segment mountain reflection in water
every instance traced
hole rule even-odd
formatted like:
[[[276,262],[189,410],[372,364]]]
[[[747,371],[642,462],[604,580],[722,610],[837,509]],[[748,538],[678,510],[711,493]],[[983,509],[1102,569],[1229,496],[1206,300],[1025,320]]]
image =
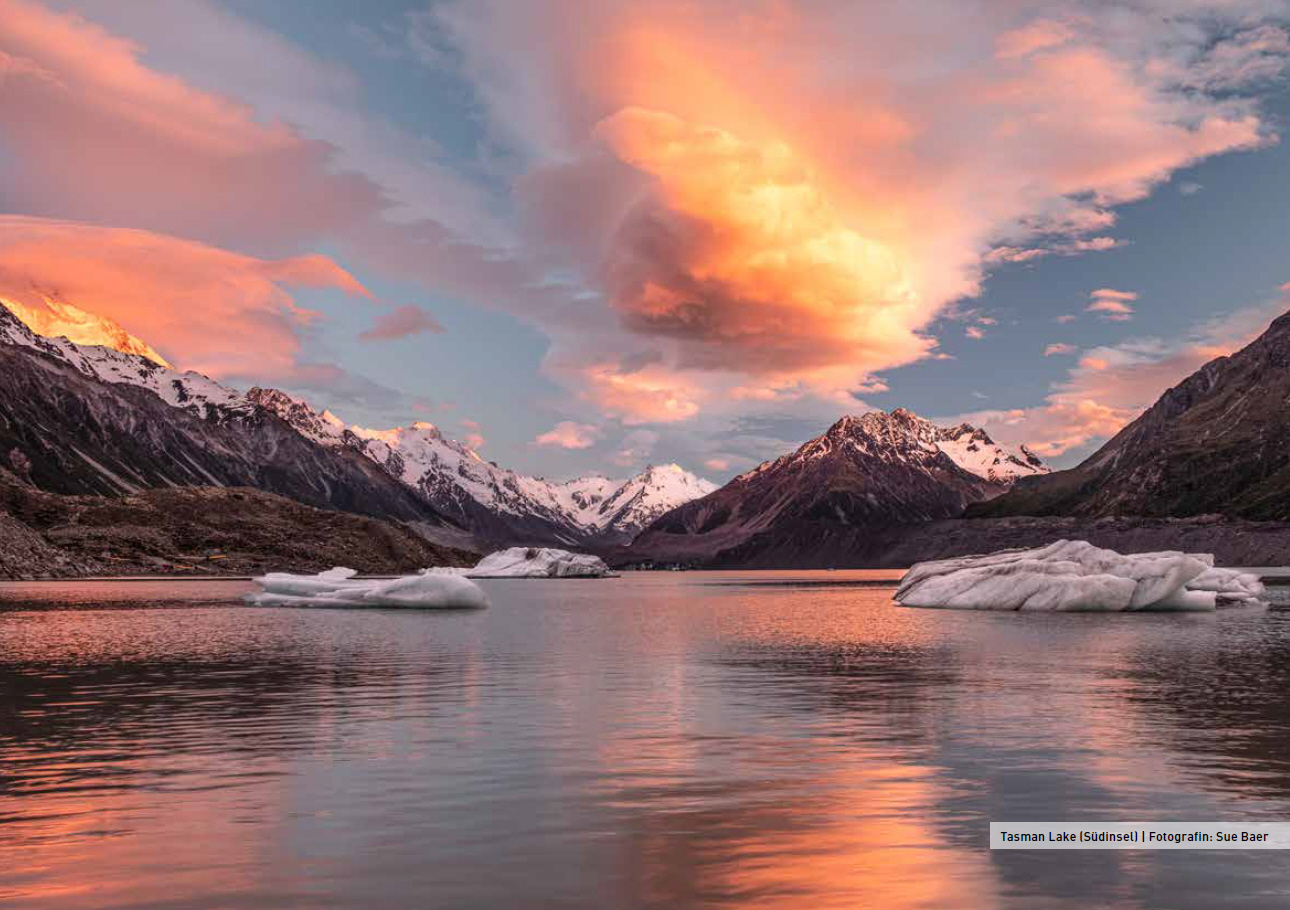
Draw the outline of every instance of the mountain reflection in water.
[[[0,901],[23,907],[937,907],[1284,907],[1290,899],[1290,860],[1276,852],[989,852],[988,820],[1280,819],[1290,803],[1290,614],[1238,610],[1207,616],[1017,615],[899,609],[872,572],[638,573],[607,581],[484,582],[495,606],[482,612],[277,610],[241,606],[241,582],[0,584]]]

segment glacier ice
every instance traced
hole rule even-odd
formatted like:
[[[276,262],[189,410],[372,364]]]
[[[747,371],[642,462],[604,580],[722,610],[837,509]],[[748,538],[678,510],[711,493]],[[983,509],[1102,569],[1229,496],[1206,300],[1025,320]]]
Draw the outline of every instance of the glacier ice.
[[[449,574],[420,574],[389,579],[358,579],[354,569],[338,567],[315,575],[299,575],[288,573],[270,573],[254,579],[262,591],[245,595],[245,602],[259,606],[371,607],[392,608],[480,608],[488,606],[488,600],[481,588],[469,579]]]
[[[433,574],[459,574],[471,578],[595,578],[614,577],[615,573],[598,557],[585,554],[576,554],[562,549],[515,547],[495,552],[485,557],[473,568],[464,570],[428,570]]]
[[[1013,550],[916,564],[905,574],[894,598],[905,606],[995,610],[1080,611],[1213,611],[1218,602],[1257,603],[1265,589],[1257,576],[1213,567],[1213,556],[1170,551],[1124,555],[1080,541],[1063,540],[1041,548]]]

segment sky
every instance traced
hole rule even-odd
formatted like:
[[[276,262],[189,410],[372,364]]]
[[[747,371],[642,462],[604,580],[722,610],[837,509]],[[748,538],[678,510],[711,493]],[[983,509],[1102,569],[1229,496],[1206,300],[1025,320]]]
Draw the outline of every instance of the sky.
[[[902,406],[940,422],[972,421],[1003,442],[1028,445],[1058,467],[1073,465],[1202,363],[1241,347],[1290,305],[1289,0],[1143,0],[1067,2],[936,0],[913,4],[772,0],[381,0],[0,0],[0,294],[36,305],[54,298],[113,319],[174,363],[237,387],[276,385],[365,428],[431,421],[503,466],[556,478],[674,461],[719,483],[820,433],[842,414]]]

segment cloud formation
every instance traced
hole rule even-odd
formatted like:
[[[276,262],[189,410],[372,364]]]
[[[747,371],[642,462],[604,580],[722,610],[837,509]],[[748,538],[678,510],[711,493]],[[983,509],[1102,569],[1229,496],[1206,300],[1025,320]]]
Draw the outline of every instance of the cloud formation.
[[[387,204],[376,184],[361,175],[333,171],[334,147],[305,137],[283,122],[263,123],[243,103],[197,88],[145,65],[140,47],[79,16],[56,12],[26,0],[0,0],[0,123],[4,124],[5,167],[0,170],[0,194],[7,210],[49,217],[137,227],[244,248],[294,252],[299,243],[312,243],[372,217]]]
[[[549,431],[541,434],[534,439],[535,445],[575,450],[589,448],[596,443],[601,436],[601,432],[597,426],[569,421],[562,421]]]
[[[623,358],[647,344],[658,356],[651,382],[686,389],[692,416],[720,399],[717,389],[800,384],[814,395],[845,393],[879,371],[934,354],[931,326],[952,302],[978,292],[985,268],[1051,254],[1073,255],[1112,248],[1116,205],[1142,198],[1177,170],[1206,157],[1274,141],[1254,98],[1284,63],[1283,32],[1261,0],[1173,5],[1166,20],[1153,0],[1123,3],[1114,16],[1089,16],[1060,3],[941,5],[934,16],[918,5],[875,7],[829,0],[803,8],[783,3],[547,0],[524,6],[483,0],[442,6],[435,21],[445,44],[461,55],[492,126],[522,164],[518,203],[552,270],[603,296],[626,333],[596,347],[596,363],[582,362],[558,320],[546,323],[555,340],[551,361],[612,411],[625,412],[621,397],[605,393]]]
[[[319,367],[300,364],[301,333],[318,315],[297,305],[288,288],[295,286],[335,288],[359,297],[371,296],[351,274],[324,256],[304,256],[275,260],[261,259],[150,232],[10,215],[0,217],[0,295],[41,311],[48,296],[109,319],[146,341],[181,369],[197,370],[213,377],[320,380]]]
[[[963,418],[986,427],[1003,441],[1027,444],[1043,457],[1056,457],[1113,435],[1155,402],[1164,391],[1186,378],[1210,360],[1232,353],[1249,343],[1266,329],[1269,322],[1290,306],[1290,293],[1263,305],[1241,309],[1197,325],[1182,338],[1172,340],[1150,337],[1131,339],[1115,345],[1099,346],[1085,352],[1063,380],[1055,384],[1043,405],[1037,407],[977,412]]]
[[[371,329],[359,334],[360,341],[379,341],[394,340],[425,332],[439,334],[445,331],[444,327],[434,318],[415,305],[406,305],[378,316]]]
[[[1139,293],[1105,288],[1093,291],[1090,295],[1090,302],[1085,311],[1095,313],[1104,319],[1114,321],[1128,321],[1132,319],[1135,311],[1131,304],[1139,298]]]

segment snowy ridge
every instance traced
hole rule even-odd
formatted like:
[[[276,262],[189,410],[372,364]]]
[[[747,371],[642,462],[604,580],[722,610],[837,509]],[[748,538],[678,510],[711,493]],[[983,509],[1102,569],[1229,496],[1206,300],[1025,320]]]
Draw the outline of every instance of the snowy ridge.
[[[32,348],[70,364],[81,373],[104,382],[126,384],[148,390],[168,404],[211,422],[248,419],[258,412],[274,413],[306,440],[334,451],[353,451],[365,456],[435,509],[492,538],[572,544],[594,541],[619,542],[628,539],[654,517],[716,487],[673,465],[649,470],[625,482],[594,474],[561,483],[521,474],[490,463],[463,443],[446,438],[434,424],[417,423],[409,427],[381,430],[350,426],[328,411],[317,412],[305,401],[275,389],[253,388],[244,394],[194,372],[182,372],[156,362],[141,353],[129,353],[108,346],[77,344],[64,337],[43,337],[7,307],[0,307],[0,342]]]
[[[128,332],[112,320],[90,313],[75,306],[48,296],[43,296],[43,306],[37,308],[12,299],[0,298],[0,306],[4,307],[36,334],[52,338],[64,338],[73,343],[84,346],[88,345],[105,347],[127,354],[139,355],[160,366],[171,367],[170,363],[144,341]]]
[[[241,394],[195,372],[182,372],[154,361],[143,354],[125,352],[108,346],[75,343],[64,337],[46,337],[34,331],[14,313],[11,302],[0,298],[0,342],[34,348],[68,363],[84,374],[106,382],[127,384],[144,388],[156,394],[169,405],[187,410],[198,416],[210,419],[249,412],[251,406]]]
[[[1050,468],[1024,446],[1014,449],[995,443],[985,431],[966,423],[950,428],[940,427],[904,408],[898,408],[888,413],[879,411],[841,418],[826,434],[806,444],[793,455],[761,466],[742,476],[750,478],[787,460],[819,458],[829,454],[838,446],[849,446],[862,453],[880,458],[885,461],[919,464],[941,452],[962,469],[992,483],[1010,485],[1020,477],[1050,473]]]

